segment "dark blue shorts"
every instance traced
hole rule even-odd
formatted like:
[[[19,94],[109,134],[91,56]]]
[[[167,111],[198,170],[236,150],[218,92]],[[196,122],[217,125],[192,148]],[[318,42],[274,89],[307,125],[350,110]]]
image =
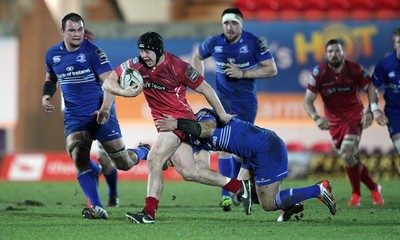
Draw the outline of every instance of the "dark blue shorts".
[[[385,108],[385,114],[388,119],[388,130],[391,137],[396,134],[400,133],[400,120],[399,122],[400,116],[400,111],[396,109],[390,108]]]
[[[252,158],[243,161],[242,167],[249,170],[253,170],[254,174],[255,184],[258,186],[263,186],[268,185],[281,180],[288,176],[288,161],[286,145],[281,138],[279,138],[276,134],[272,135],[270,134],[267,139],[263,140],[259,145],[259,150],[257,154]]]
[[[86,116],[77,116],[73,114],[68,113],[64,113],[64,129],[65,137],[69,136],[71,133],[79,131],[87,131],[91,133],[93,140],[97,140],[100,142],[104,142],[120,138],[122,138],[122,135],[117,117],[116,115],[114,107],[110,112],[110,116],[109,120],[105,125],[101,125],[96,122],[96,116],[84,115]]]

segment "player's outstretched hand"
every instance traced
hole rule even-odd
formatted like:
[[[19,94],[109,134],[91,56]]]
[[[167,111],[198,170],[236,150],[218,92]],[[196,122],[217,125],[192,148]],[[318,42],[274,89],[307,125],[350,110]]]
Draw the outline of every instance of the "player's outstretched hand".
[[[165,119],[157,120],[155,123],[156,126],[159,130],[164,131],[171,131],[177,129],[177,120],[170,115],[166,114],[162,114],[166,117]]]
[[[380,109],[377,109],[373,111],[373,116],[376,121],[379,125],[383,126],[387,125],[388,121],[387,117],[385,115]]]
[[[318,127],[322,130],[329,130],[330,126],[330,124],[329,120],[324,117],[320,117],[315,121]]]
[[[109,119],[110,116],[109,111],[104,110],[100,109],[96,111],[91,114],[92,116],[96,115],[97,116],[96,119],[97,123],[102,125],[107,123]]]
[[[125,97],[135,97],[139,95],[143,90],[143,85],[135,84],[131,86],[130,86],[123,90],[122,95]]]
[[[42,98],[42,105],[46,113],[47,112],[54,112],[52,111],[56,108],[50,103],[50,96],[48,95],[44,95]]]
[[[373,121],[373,114],[370,112],[368,112],[363,114],[363,117],[361,121],[362,128],[365,129],[372,125]]]

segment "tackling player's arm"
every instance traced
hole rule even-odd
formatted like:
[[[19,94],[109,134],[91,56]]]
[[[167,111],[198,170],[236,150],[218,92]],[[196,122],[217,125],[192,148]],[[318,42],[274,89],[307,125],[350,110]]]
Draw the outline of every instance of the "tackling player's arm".
[[[206,99],[213,109],[214,109],[217,114],[220,121],[225,124],[229,122],[232,118],[233,116],[229,114],[226,113],[225,110],[222,105],[214,90],[206,81],[203,81],[195,90],[194,88],[195,91],[202,94]]]
[[[191,120],[182,118],[176,119],[170,115],[164,114],[166,118],[161,120],[157,120],[155,124],[157,128],[163,131],[172,131],[177,129],[182,131],[195,137],[206,138],[211,137],[214,132],[216,128],[216,123],[212,120],[205,120],[198,122],[195,120]]]
[[[52,112],[55,108],[50,102],[51,97],[53,96],[57,89],[57,85],[58,79],[56,75],[57,74],[54,74],[46,73],[46,78],[43,86],[42,105],[45,111],[48,112]]]

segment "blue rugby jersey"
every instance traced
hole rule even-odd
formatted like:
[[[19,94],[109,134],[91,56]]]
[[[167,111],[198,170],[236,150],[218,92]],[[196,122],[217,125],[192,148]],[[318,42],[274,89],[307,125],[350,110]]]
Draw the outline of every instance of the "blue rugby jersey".
[[[233,118],[228,124],[224,125],[220,124],[216,117],[217,116],[213,110],[207,109],[202,109],[195,115],[198,122],[205,120],[212,120],[217,123],[217,127],[211,137],[207,138],[197,138],[191,137],[194,152],[196,152],[203,149],[209,151],[225,151],[242,157],[246,159],[249,159],[256,156],[262,150],[261,148],[265,147],[269,139],[278,137],[273,131],[261,128],[250,123],[241,120],[237,118]]]
[[[400,105],[400,61],[397,57],[395,52],[385,57],[379,61],[375,68],[372,78],[372,82],[376,87],[380,87],[383,83],[384,87],[385,108],[393,108],[398,109]]]
[[[216,35],[208,38],[199,46],[199,53],[204,58],[213,57],[216,63],[216,90],[218,95],[233,99],[253,97],[256,95],[256,85],[254,79],[243,79],[229,78],[224,72],[226,64],[230,62],[238,65],[241,70],[247,70],[257,68],[260,62],[273,58],[273,57],[267,46],[265,40],[259,38],[249,32],[243,31],[241,38],[237,43],[231,44],[227,42],[223,34]]]
[[[112,67],[105,52],[89,41],[85,39],[79,49],[73,52],[68,52],[63,42],[61,42],[48,49],[45,60],[46,62],[46,69],[49,74],[56,74],[60,83],[65,105],[64,113],[72,113],[77,116],[90,116],[91,113],[99,109],[101,105],[103,97],[102,83],[98,78],[99,75],[112,70]]]

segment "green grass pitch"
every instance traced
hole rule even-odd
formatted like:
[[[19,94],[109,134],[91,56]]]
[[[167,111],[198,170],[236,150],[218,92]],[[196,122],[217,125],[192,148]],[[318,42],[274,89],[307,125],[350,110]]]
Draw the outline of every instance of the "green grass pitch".
[[[109,220],[86,220],[81,217],[81,211],[85,206],[86,200],[77,182],[41,182],[36,183],[0,182],[0,239],[36,239],[40,240],[53,239],[108,239],[271,239],[350,239],[354,240],[361,239],[400,239],[400,179],[378,181],[383,186],[385,205],[376,207],[372,205],[369,191],[362,185],[362,204],[358,207],[348,207],[347,202],[350,197],[350,187],[347,178],[330,179],[338,207],[338,215],[332,216],[324,205],[315,199],[304,201],[305,209],[301,218],[293,218],[287,222],[279,223],[275,221],[280,211],[266,212],[257,205],[253,205],[254,212],[248,216],[244,215],[240,206],[225,214],[219,207],[220,189],[191,182],[166,181],[163,195],[160,202],[155,225],[134,225],[125,219],[125,212],[135,212],[143,209],[147,182],[119,182],[120,208],[107,208]],[[313,184],[319,180],[288,180],[283,183],[282,188],[307,186]],[[107,199],[107,191],[105,181],[100,181],[100,193],[104,204]]]

